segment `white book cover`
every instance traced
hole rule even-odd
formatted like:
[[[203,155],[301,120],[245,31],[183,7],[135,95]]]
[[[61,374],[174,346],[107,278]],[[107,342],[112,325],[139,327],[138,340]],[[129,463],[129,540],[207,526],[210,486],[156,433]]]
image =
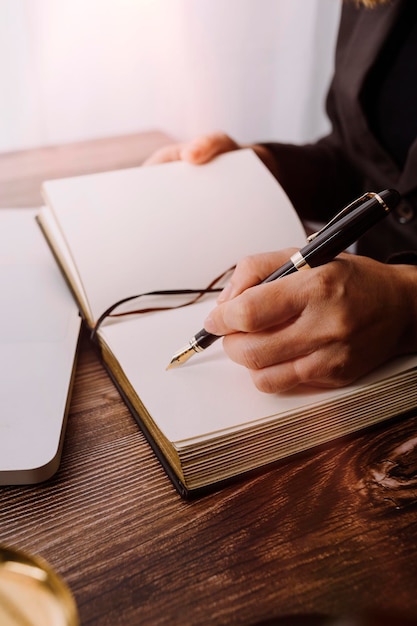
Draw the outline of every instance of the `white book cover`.
[[[0,484],[16,484],[35,483],[51,477],[59,466],[65,429],[69,395],[80,327],[80,316],[72,297],[35,219],[36,209],[0,209],[0,290],[1,294],[0,329]]]

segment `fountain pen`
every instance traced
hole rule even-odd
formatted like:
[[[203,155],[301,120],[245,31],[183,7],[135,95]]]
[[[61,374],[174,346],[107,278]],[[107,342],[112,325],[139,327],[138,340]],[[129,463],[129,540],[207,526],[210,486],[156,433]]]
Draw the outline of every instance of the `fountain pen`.
[[[391,211],[399,203],[400,195],[395,189],[387,189],[378,193],[368,192],[344,208],[321,229],[309,237],[305,246],[294,254],[286,263],[263,280],[260,284],[267,283],[299,271],[319,266],[331,261],[339,254],[351,245],[363,234]],[[182,365],[195,354],[203,351],[221,337],[208,333],[204,328],[193,336],[186,346],[174,354],[167,368],[168,369]]]

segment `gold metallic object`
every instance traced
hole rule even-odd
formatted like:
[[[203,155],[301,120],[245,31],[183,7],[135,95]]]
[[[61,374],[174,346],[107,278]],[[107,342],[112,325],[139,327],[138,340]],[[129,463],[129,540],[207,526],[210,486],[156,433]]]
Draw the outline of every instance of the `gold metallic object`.
[[[196,346],[195,341],[191,340],[189,344],[185,347],[180,350],[176,353],[174,355],[171,360],[166,369],[171,369],[179,366],[183,364],[191,358],[195,353],[204,351],[198,346]]]
[[[27,555],[23,552],[0,545],[0,626],[79,626],[76,604],[70,591],[63,581],[42,558]]]
[[[373,193],[372,196],[383,206],[384,210],[388,213],[390,212],[390,208],[381,197],[379,194],[375,193]]]
[[[297,271],[299,271],[303,269],[311,269],[310,265],[309,265],[300,251],[297,251],[296,253],[292,255],[290,259]]]

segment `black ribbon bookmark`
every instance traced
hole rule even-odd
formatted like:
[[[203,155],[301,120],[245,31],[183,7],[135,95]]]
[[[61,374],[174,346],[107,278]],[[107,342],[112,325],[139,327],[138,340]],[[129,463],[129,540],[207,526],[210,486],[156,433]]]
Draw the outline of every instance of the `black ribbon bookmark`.
[[[185,289],[163,290],[158,290],[147,292],[124,298],[111,305],[100,315],[91,332],[90,336],[91,340],[95,341],[98,330],[105,319],[109,317],[116,318],[130,315],[134,315],[180,308],[192,305],[202,298],[205,294],[222,292],[224,285],[220,285],[225,279],[236,267],[232,266],[220,275],[215,278],[206,288],[200,289]],[[154,307],[147,307],[115,313],[115,309],[124,304],[133,300],[148,296],[177,296],[180,295],[194,295],[197,296],[188,301],[179,305]]]

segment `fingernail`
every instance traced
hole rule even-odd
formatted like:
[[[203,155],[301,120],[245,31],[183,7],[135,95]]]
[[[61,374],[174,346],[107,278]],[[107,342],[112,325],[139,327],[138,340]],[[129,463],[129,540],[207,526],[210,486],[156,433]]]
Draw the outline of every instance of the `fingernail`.
[[[213,334],[217,334],[217,328],[215,323],[210,314],[205,320],[204,323],[204,327],[208,332]]]

